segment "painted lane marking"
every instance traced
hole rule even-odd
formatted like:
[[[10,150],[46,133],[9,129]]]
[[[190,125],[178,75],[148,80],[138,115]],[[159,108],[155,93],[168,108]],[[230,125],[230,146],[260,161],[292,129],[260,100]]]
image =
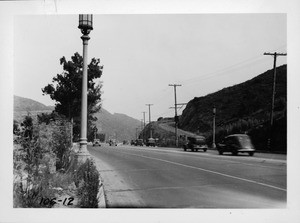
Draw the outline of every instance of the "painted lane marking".
[[[255,161],[258,161],[258,163],[254,164],[239,162],[225,159],[225,158],[221,160],[229,163],[237,164],[241,164],[251,166],[259,166],[265,168],[281,170],[281,168],[262,165],[258,164],[261,163],[263,163],[267,161],[269,161],[277,163],[281,163],[282,165],[286,165],[286,160],[281,160],[265,158],[260,158],[246,157],[239,157],[239,159],[241,159],[245,160],[245,158],[247,158],[248,161],[250,158]],[[211,154],[194,154],[192,155],[182,151],[176,151],[160,149],[155,149],[147,148],[147,150],[142,150],[146,152],[148,150],[157,152],[161,153],[165,152],[166,153],[175,153],[182,154],[195,157],[195,155],[197,155],[202,158],[207,159],[220,160],[219,158],[212,157]],[[138,150],[140,149],[129,147],[125,149]],[[234,158],[232,157],[227,157],[230,158]]]
[[[142,155],[123,152],[122,153],[129,155],[133,155],[139,157],[155,160],[180,166],[184,167],[198,170],[214,174],[226,177],[243,181],[256,184],[267,187],[283,191],[287,191],[286,189],[263,183],[256,181],[247,179],[234,176],[218,172],[201,168],[193,166],[183,164],[166,160],[157,158],[150,157]]]

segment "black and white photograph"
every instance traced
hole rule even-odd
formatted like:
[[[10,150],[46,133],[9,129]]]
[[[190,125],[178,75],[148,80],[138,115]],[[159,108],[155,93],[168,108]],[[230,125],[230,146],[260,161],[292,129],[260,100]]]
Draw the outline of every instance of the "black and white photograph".
[[[119,6],[105,2],[87,1],[87,5],[55,0],[4,4],[12,10],[1,15],[2,24],[7,14],[11,19],[8,25],[10,34],[9,43],[3,49],[8,50],[10,67],[5,78],[1,77],[1,89],[8,88],[0,94],[10,109],[1,111],[8,124],[4,148],[8,151],[1,151],[1,182],[7,182],[5,196],[9,201],[0,204],[8,210],[0,221],[8,222],[74,222],[87,220],[97,222],[101,217],[103,222],[218,222],[222,220],[234,222],[298,222],[300,215],[294,212],[299,206],[299,196],[296,189],[299,184],[297,154],[299,156],[297,131],[299,124],[299,98],[296,50],[299,44],[294,28],[299,26],[299,17],[296,12],[297,1],[284,4],[275,0],[275,8],[260,8],[272,3],[268,0],[253,5],[239,4],[235,0],[229,5],[202,4],[209,10],[201,9],[201,2],[178,5],[156,3],[146,10],[142,4],[133,9],[134,4]],[[45,219],[44,215],[49,212],[53,214],[53,219]]]

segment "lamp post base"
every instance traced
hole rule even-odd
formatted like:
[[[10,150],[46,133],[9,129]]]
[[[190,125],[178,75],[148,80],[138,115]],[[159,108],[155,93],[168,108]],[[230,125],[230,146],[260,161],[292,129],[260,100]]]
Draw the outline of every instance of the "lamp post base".
[[[76,155],[77,157],[78,162],[80,163],[84,163],[86,160],[86,159],[90,158],[90,155],[87,149],[87,142],[85,141],[81,141],[80,144],[80,146],[79,150]]]

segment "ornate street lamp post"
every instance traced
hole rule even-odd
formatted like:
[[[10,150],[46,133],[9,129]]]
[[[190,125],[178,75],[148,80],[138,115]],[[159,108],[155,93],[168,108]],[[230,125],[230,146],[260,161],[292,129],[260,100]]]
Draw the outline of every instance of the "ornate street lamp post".
[[[92,29],[93,31],[93,15],[89,14],[83,14],[79,15],[79,24],[78,28],[81,29],[82,34],[81,38],[83,42],[83,67],[82,88],[82,92],[81,113],[81,127],[80,144],[80,148],[78,156],[82,159],[84,160],[89,154],[87,150],[87,96],[87,79],[88,81],[87,74],[87,54],[88,40],[90,39],[89,34]]]

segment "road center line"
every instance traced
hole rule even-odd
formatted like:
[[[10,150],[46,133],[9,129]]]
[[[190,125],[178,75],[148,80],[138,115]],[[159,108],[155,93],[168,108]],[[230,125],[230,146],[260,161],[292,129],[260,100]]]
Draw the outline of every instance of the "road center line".
[[[244,163],[230,160],[224,159],[222,160],[228,163],[239,164],[241,164],[251,166],[259,166],[265,168],[274,169],[278,170],[280,168],[276,167],[273,167],[257,164]],[[176,153],[183,154],[187,155],[187,153],[182,151],[175,151],[169,150],[157,149],[147,148],[147,150],[149,150],[160,153]],[[258,158],[263,160],[261,161],[257,161],[260,163],[266,161],[278,162],[279,163],[285,164],[286,162],[282,160],[277,160],[265,158],[260,158]],[[210,156],[201,156],[201,159],[208,159],[219,160]],[[133,148],[128,148],[134,150]],[[193,157],[195,157],[194,155]]]
[[[142,155],[130,153],[127,153],[122,151],[122,153],[129,155],[132,155],[144,158],[161,161],[164,162],[172,164],[189,168],[200,170],[205,172],[212,173],[218,175],[224,176],[230,178],[237,179],[239,180],[248,182],[260,185],[267,187],[268,187],[279,190],[284,191],[286,192],[287,190],[282,188],[267,184],[252,180],[247,179],[234,176],[218,172],[201,168],[193,166],[183,164],[175,162],[162,159],[150,157]]]

